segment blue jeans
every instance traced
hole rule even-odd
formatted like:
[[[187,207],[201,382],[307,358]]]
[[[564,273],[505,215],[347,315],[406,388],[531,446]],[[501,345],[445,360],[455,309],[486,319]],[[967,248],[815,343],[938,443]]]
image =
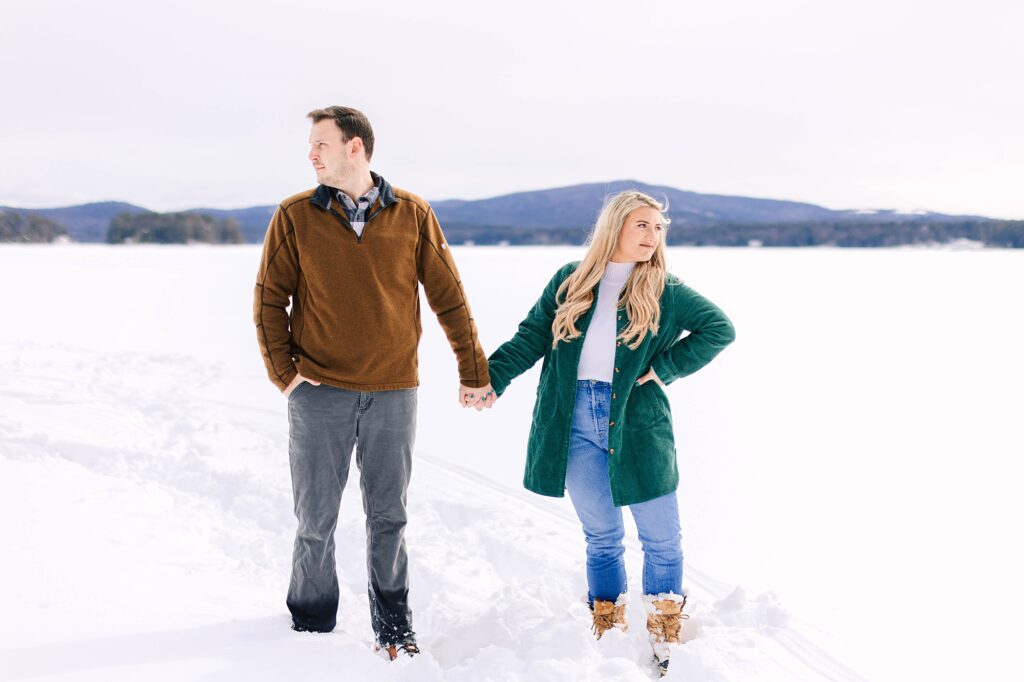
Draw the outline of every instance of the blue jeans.
[[[608,443],[610,383],[600,381],[582,380],[577,382],[576,400],[572,424],[566,475],[566,486],[585,534],[589,599],[615,600],[627,590],[623,540],[624,530],[622,511],[613,505],[608,470]],[[644,554],[643,573],[643,589],[645,594],[673,593],[682,594],[683,561],[680,525],[676,494],[672,493],[629,507],[637,526]],[[643,456],[642,452],[631,456]]]

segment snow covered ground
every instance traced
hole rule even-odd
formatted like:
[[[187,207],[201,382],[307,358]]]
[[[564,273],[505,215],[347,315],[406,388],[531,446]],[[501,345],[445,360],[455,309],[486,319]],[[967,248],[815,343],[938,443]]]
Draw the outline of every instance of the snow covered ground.
[[[639,601],[639,548],[629,543],[632,629],[594,642],[588,632],[581,534],[568,501],[537,497],[521,489],[523,451],[538,370],[521,377],[489,413],[457,407],[455,364],[436,322],[426,316],[421,358],[420,417],[408,532],[415,621],[426,654],[402,666],[390,665],[372,655],[365,592],[364,535],[358,486],[349,482],[337,535],[342,598],[338,630],[326,636],[289,631],[284,599],[294,525],[287,468],[285,402],[265,378],[249,315],[259,248],[74,246],[0,248],[0,615],[0,680],[650,680]],[[738,341],[705,370],[670,387],[679,444],[687,584],[693,605],[688,641],[671,667],[673,680],[1019,679],[1017,614],[1023,606],[1020,483],[1024,252],[987,250],[671,249],[670,268],[728,312],[737,325]],[[578,248],[457,248],[456,254],[487,351],[509,337],[555,267],[580,255]]]

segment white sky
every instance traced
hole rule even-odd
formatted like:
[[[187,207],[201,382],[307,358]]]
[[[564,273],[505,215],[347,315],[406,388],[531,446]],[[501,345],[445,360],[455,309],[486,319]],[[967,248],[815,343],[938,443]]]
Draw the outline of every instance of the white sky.
[[[159,210],[270,204],[316,183],[305,157],[309,109],[334,103],[358,107],[370,117],[378,140],[373,167],[394,183],[431,199],[485,197],[520,190],[629,178],[696,191],[806,201],[834,208],[899,208],[1024,218],[1024,6],[1013,2],[811,1],[634,2],[451,2],[352,3],[342,2],[60,2],[3,0],[0,17],[0,203],[35,208],[117,198]]]

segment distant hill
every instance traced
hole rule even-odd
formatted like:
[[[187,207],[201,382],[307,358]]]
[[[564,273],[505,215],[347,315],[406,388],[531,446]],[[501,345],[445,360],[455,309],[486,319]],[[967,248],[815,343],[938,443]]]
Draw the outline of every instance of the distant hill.
[[[901,222],[905,221],[987,219],[979,216],[954,216],[935,213],[899,213],[894,211],[832,210],[809,203],[690,192],[666,186],[652,185],[633,180],[621,180],[612,182],[583,184],[544,190],[522,192],[473,201],[455,200],[431,201],[432,206],[443,226],[449,223],[499,225],[520,228],[589,228],[594,222],[606,197],[628,189],[639,190],[669,204],[669,214],[674,226],[688,225],[782,223],[848,220],[860,222]]]
[[[801,202],[700,193],[630,180],[619,180],[508,194],[479,200],[440,200],[431,202],[450,242],[488,244],[579,244],[585,239],[607,196],[628,189],[638,189],[668,203],[672,226],[667,237],[672,244],[796,246],[807,245],[882,246],[967,240],[998,246],[1024,246],[1024,221],[1002,221],[979,216],[918,212],[906,213],[885,209],[834,210]],[[53,209],[3,209],[23,214],[35,213],[61,224],[74,241],[104,242],[113,216],[124,213],[153,213],[143,208],[122,202],[105,202]],[[246,242],[261,243],[276,205],[231,209],[191,209],[182,213],[193,213],[236,222]]]
[[[99,202],[61,208],[35,209],[0,207],[0,211],[7,211],[22,215],[35,214],[52,220],[63,226],[74,241],[81,242],[106,242],[112,219],[118,214],[148,214],[156,212],[129,203],[119,202]],[[246,242],[261,243],[267,226],[276,206],[264,206],[231,210],[219,209],[190,209],[184,213],[204,214],[223,220],[232,219],[236,221]]]
[[[65,229],[72,240],[82,242],[102,242],[106,239],[111,219],[119,213],[152,213],[148,209],[122,202],[98,202],[60,208],[36,209],[28,209],[8,207],[0,207],[0,211],[6,211],[24,215],[35,214],[58,223]]]

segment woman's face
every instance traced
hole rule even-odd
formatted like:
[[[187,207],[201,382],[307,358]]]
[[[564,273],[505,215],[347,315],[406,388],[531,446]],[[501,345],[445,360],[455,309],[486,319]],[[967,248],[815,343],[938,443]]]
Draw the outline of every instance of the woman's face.
[[[644,262],[651,259],[663,236],[663,227],[661,214],[657,209],[650,207],[641,207],[635,209],[628,214],[625,220],[615,249],[610,260],[614,262]]]

